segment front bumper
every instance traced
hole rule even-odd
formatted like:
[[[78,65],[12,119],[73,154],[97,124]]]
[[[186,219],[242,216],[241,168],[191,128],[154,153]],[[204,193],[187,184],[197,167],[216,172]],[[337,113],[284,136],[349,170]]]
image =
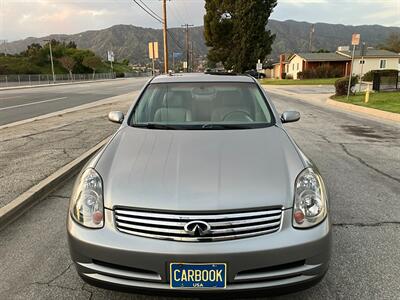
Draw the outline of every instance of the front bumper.
[[[281,229],[277,232],[260,236],[220,242],[181,242],[150,239],[119,232],[115,227],[113,211],[105,209],[105,224],[103,229],[87,229],[74,222],[69,215],[67,223],[69,245],[72,258],[76,265],[78,273],[85,279],[91,282],[104,283],[109,286],[166,291],[170,291],[168,270],[170,262],[201,263],[227,263],[227,287],[223,289],[199,289],[194,292],[207,292],[242,291],[296,286],[316,281],[324,275],[328,267],[331,245],[331,230],[330,223],[328,218],[314,228],[300,230],[292,228],[292,210],[288,209],[283,212]],[[179,288],[173,290],[179,292]]]

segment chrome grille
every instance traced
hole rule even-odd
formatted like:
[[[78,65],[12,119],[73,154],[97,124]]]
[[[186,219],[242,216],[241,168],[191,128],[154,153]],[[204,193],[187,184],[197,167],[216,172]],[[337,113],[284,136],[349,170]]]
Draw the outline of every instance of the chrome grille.
[[[227,240],[251,237],[264,234],[272,233],[278,231],[280,227],[283,213],[282,209],[275,209],[250,212],[215,214],[177,214],[157,212],[138,211],[133,209],[117,208],[114,211],[116,225],[119,231],[129,234],[158,239],[171,240],[189,242],[203,241],[203,242]],[[193,221],[206,222],[210,228],[206,232],[192,231],[185,230],[185,225]]]

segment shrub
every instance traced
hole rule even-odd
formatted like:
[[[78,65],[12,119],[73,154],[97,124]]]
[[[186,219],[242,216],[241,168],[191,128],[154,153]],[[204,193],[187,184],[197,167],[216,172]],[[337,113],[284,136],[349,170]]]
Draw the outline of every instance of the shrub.
[[[305,79],[324,78],[337,78],[341,77],[343,72],[342,72],[341,68],[335,67],[328,65],[322,65],[315,68],[310,68],[301,72],[298,73],[298,78],[301,79]]]
[[[282,79],[286,79],[286,73],[284,71],[282,74]]]
[[[398,71],[393,69],[388,69],[390,70],[372,70],[364,74],[362,78],[363,81],[373,81],[374,73],[379,74],[382,76],[387,76],[392,77],[390,76],[396,77],[398,73]]]
[[[300,70],[297,74],[297,78],[300,79],[304,79],[304,73],[301,71]]]
[[[116,74],[116,78],[124,78],[125,77],[125,73],[121,72],[117,72]]]
[[[293,79],[293,75],[289,74],[286,74],[285,79],[291,79],[289,80]]]
[[[345,77],[338,79],[335,83],[335,87],[336,95],[338,96],[347,95],[349,79],[349,77]],[[353,76],[351,80],[351,88],[353,88],[358,81],[358,78],[355,76]]]

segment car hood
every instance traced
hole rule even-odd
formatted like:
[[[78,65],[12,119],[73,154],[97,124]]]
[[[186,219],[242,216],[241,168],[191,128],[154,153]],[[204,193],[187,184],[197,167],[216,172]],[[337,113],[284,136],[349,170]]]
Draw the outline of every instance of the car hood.
[[[160,210],[181,211],[206,211],[246,209],[277,206],[292,207],[294,183],[297,176],[304,167],[302,160],[284,130],[274,126],[266,128],[245,130],[157,130],[126,127],[119,131],[102,154],[96,165],[96,169],[103,179],[105,207],[111,209],[115,206]]]

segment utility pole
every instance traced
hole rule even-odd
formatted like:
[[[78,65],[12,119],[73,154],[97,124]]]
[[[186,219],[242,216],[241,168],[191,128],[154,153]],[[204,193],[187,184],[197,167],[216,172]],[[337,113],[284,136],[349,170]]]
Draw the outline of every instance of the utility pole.
[[[167,31],[167,13],[166,0],[163,0],[163,31],[164,49],[164,73],[167,74],[168,74],[168,50]]]
[[[5,40],[0,40],[3,42],[4,48],[4,53],[6,57],[7,55],[7,47],[6,46],[7,40],[3,39]]]
[[[194,72],[194,49],[193,45],[194,43],[192,40],[190,43],[190,53],[191,71]]]
[[[107,51],[107,59],[110,63],[111,71],[112,78],[114,78],[114,68],[113,63],[115,59],[114,52],[112,50],[108,50],[110,51]]]
[[[356,46],[358,46],[360,42],[360,34],[358,34],[354,33],[352,36],[352,43],[351,43],[353,47],[352,52],[351,68],[350,73],[348,85],[347,98],[348,101],[351,89],[351,85],[353,73],[354,62],[355,50]]]
[[[180,26],[185,28],[185,33],[186,37],[185,39],[186,57],[187,67],[186,72],[189,72],[190,53],[189,44],[189,27],[193,27],[195,25],[189,24],[185,24]]]
[[[172,69],[175,74],[175,53],[174,51],[172,56],[173,62],[173,68]]]
[[[362,87],[362,83],[363,69],[365,62],[364,57],[366,53],[366,44],[364,41],[361,45],[360,53],[361,57],[361,69],[359,78],[360,78],[359,88],[359,92],[361,92]]]
[[[50,54],[51,63],[52,75],[53,83],[55,83],[56,82],[54,68],[53,58],[52,51],[52,41],[51,39],[49,40],[45,40],[43,41],[48,42],[49,46]]]
[[[309,46],[309,52],[312,52],[312,47],[313,37],[315,30],[315,26],[313,23],[310,30]]]

